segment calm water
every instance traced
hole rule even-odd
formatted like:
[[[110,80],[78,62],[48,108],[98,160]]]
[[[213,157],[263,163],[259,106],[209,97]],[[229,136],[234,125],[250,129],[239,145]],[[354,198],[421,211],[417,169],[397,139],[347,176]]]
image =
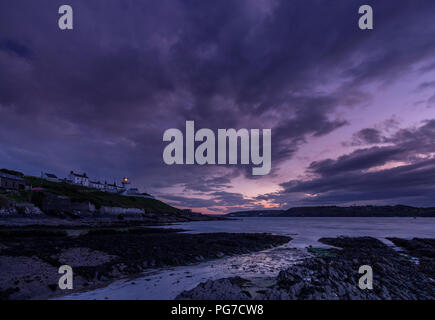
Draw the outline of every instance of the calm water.
[[[279,271],[299,261],[307,256],[306,247],[312,245],[317,247],[324,246],[317,241],[320,237],[353,236],[370,236],[375,237],[391,245],[385,238],[390,237],[412,238],[417,237],[435,237],[435,218],[285,218],[244,218],[240,220],[195,222],[177,224],[165,227],[174,227],[186,229],[192,233],[203,233],[226,232],[234,233],[245,232],[265,232],[289,236],[294,239],[285,245],[260,252],[231,257],[200,263],[195,265],[154,270],[145,273],[140,277],[134,280],[118,280],[106,287],[85,292],[76,293],[63,297],[63,299],[173,299],[184,290],[189,290],[201,282],[211,279],[216,279],[233,276],[241,276],[263,284],[279,273]]]
[[[316,241],[322,237],[353,236],[370,236],[378,238],[382,240],[388,237],[399,237],[403,238],[422,237],[435,237],[435,218],[336,218],[332,217],[322,218],[260,218],[241,218],[240,220],[192,222],[176,224],[168,227],[175,227],[184,229],[191,233],[205,233],[226,232],[235,233],[246,232],[251,233],[264,232],[282,235],[287,235],[293,238],[291,246],[300,248],[309,245],[321,245]]]

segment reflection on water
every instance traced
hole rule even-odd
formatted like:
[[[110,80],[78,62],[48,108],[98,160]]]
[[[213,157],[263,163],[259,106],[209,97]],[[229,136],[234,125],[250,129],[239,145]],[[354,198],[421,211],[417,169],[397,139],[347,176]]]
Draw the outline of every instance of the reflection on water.
[[[288,218],[243,218],[238,220],[224,221],[214,221],[192,222],[176,224],[177,227],[189,230],[190,233],[203,233],[226,232],[236,233],[243,232],[265,232],[289,236],[293,238],[292,247],[300,248],[304,248],[309,245],[318,246],[322,246],[317,240],[322,237],[353,236],[371,236],[382,240],[387,237],[399,237],[403,238],[424,237],[435,237],[435,218],[336,218],[332,217],[322,218]]]
[[[65,299],[173,299],[184,290],[188,290],[193,288],[201,282],[232,276],[239,276],[250,279],[265,278],[276,276],[281,270],[290,265],[302,260],[306,255],[305,250],[291,248],[290,243],[285,245],[255,253],[223,258],[218,260],[209,261],[189,266],[182,267],[166,268],[146,273],[140,278],[132,280],[121,280],[113,283],[107,287],[86,292],[70,295],[62,298]]]

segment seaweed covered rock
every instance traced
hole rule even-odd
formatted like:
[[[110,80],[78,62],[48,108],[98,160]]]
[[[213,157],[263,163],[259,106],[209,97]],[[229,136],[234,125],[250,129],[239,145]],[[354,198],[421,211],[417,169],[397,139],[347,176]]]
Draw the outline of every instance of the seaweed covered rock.
[[[421,266],[433,267],[433,258],[423,256],[425,264],[417,263],[410,257],[398,252],[376,239],[368,237],[353,238],[341,237],[338,238],[321,238],[320,242],[331,245],[338,248],[311,250],[313,256],[300,264],[294,265],[280,272],[276,278],[274,284],[262,290],[257,290],[253,299],[274,299],[281,300],[285,299],[300,300],[376,300],[380,299],[393,300],[430,300],[435,299],[435,282],[430,273]],[[212,299],[217,296],[215,290],[228,283],[221,279],[216,281],[209,281],[186,293],[179,296],[200,299]],[[373,271],[373,289],[360,289],[359,284],[360,277],[359,268],[364,265],[369,265]],[[233,282],[231,286],[231,294],[220,293],[219,297],[223,299],[234,299],[243,289],[242,285]],[[424,241],[424,251],[420,251],[430,255],[435,241]]]
[[[209,280],[200,284],[192,290],[184,291],[175,298],[178,300],[205,300],[203,299],[212,300],[247,300],[251,297],[248,292],[243,290],[243,285],[248,281],[240,277],[234,277],[230,278],[226,278],[213,281]]]

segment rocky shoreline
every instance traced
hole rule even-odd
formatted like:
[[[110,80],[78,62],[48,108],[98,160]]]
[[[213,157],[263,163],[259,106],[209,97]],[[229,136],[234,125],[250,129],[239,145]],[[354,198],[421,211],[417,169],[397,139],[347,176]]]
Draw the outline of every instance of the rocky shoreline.
[[[199,234],[180,233],[178,229],[168,229],[150,228],[137,224],[116,226],[111,224],[96,228],[77,226],[63,228],[59,227],[28,226],[8,227],[0,227],[0,299],[43,299],[90,289],[104,285],[120,278],[138,276],[142,271],[168,266],[186,265],[212,259],[262,250],[287,243],[292,238],[267,234],[231,234],[227,233]],[[58,288],[58,268],[65,264],[70,265],[74,272],[74,290],[63,291]]]
[[[298,264],[281,271],[276,278],[272,279],[273,284],[263,288],[250,279],[244,279],[240,277],[227,278],[202,283],[192,290],[185,291],[178,295],[176,299],[241,300],[260,299],[283,300],[309,300],[313,299],[326,300],[375,300],[379,299],[394,300],[431,300],[435,298],[434,261],[435,239],[419,239],[407,240],[394,238],[390,240],[405,251],[397,251],[374,238],[367,237],[353,238],[340,237],[338,238],[321,238],[319,242],[336,247],[331,249],[309,248],[313,256]],[[361,290],[358,286],[359,275],[358,270],[361,265],[370,265],[373,269],[373,290]]]
[[[181,229],[165,229],[154,227],[156,221],[107,219],[78,220],[49,218],[45,220],[38,218],[20,218],[15,220],[9,217],[0,224],[0,299],[41,299],[52,298],[105,286],[116,280],[124,278],[135,278],[144,272],[163,267],[183,266],[220,258],[258,251],[284,244],[290,241],[290,237],[259,233],[212,233],[202,234],[180,233]],[[435,298],[435,239],[415,239],[388,238],[396,247],[389,246],[374,238],[368,237],[351,238],[347,237],[323,238],[318,240],[330,248],[307,248],[301,262],[266,277],[259,275],[258,279],[241,276],[206,281],[189,290],[178,294],[177,299],[241,300],[262,299],[284,300],[303,299],[337,300],[354,299],[410,299],[423,300]],[[74,269],[74,290],[66,292],[58,289],[58,268],[66,263]],[[370,265],[373,269],[374,279],[373,290],[361,290],[358,286],[359,277],[358,270],[361,265]]]

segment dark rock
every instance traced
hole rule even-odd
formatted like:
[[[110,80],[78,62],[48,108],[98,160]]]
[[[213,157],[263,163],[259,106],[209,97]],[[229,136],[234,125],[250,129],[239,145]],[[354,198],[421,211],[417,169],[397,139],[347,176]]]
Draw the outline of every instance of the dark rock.
[[[214,281],[209,280],[209,281],[199,284],[198,286],[191,290],[183,292],[176,297],[177,300],[201,300],[205,299],[210,300],[220,300],[224,299],[237,300],[247,300],[251,298],[250,294],[242,289],[242,285],[249,281],[239,277],[229,278],[221,279]]]
[[[414,263],[380,241],[369,237],[352,238],[340,237],[338,238],[321,238],[321,242],[342,248],[341,250],[333,249],[334,255],[324,255],[311,258],[298,265],[294,265],[280,272],[276,278],[276,284],[264,290],[258,290],[255,299],[323,299],[334,300],[338,299],[363,300],[394,299],[407,300],[411,299],[426,300],[435,300],[435,282],[431,276],[434,271],[429,269],[434,264],[432,253],[435,243],[432,239],[415,239],[411,242],[394,239],[393,242],[399,243],[411,252],[416,252],[419,257],[425,261],[424,268]],[[227,296],[223,293],[208,292],[207,288],[216,288],[213,281],[209,281],[206,286],[189,291],[190,296],[199,299],[212,299],[218,296],[223,299],[233,299],[241,290],[241,285],[237,286],[233,283],[231,287],[231,295]],[[363,290],[359,288],[358,283],[360,275],[358,271],[361,265],[367,265],[372,266],[374,275],[373,284],[373,290],[367,289]],[[223,281],[229,279],[219,279],[219,284],[228,283]]]
[[[112,225],[111,229],[95,230],[86,234],[71,237],[64,231],[32,227],[26,228],[0,228],[0,238],[3,246],[0,253],[0,264],[9,257],[34,257],[52,268],[57,268],[63,264],[70,264],[69,258],[61,263],[59,258],[63,252],[73,248],[83,248],[88,249],[92,252],[98,251],[113,258],[90,267],[88,257],[81,255],[74,256],[74,277],[84,279],[81,283],[74,283],[75,289],[79,289],[84,283],[88,283],[88,287],[116,278],[136,275],[148,268],[155,267],[181,265],[216,258],[216,254],[228,256],[236,253],[238,244],[250,251],[264,250],[270,246],[282,245],[292,239],[288,237],[265,234],[220,233],[210,234],[191,234],[179,233],[175,230],[142,228],[136,225],[125,232],[123,223],[122,229],[116,228]],[[47,284],[41,285],[26,296],[18,295],[11,290],[8,278],[12,281],[20,280],[19,287],[24,288],[36,285],[26,283],[23,274],[14,278],[13,275],[4,274],[5,281],[0,281],[0,295],[12,299],[25,299],[37,297],[43,298],[53,294],[59,294],[56,283],[49,288]],[[25,265],[26,270],[25,275],[36,279],[40,270],[29,265]]]

